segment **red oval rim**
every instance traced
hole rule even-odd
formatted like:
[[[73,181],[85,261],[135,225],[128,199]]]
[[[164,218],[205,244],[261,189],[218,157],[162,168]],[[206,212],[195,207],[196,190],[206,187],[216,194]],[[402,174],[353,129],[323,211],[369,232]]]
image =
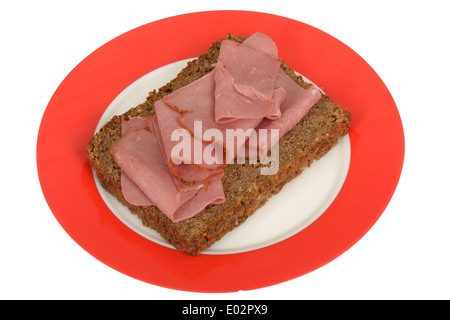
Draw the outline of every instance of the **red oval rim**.
[[[266,13],[242,11],[209,11],[181,15],[153,22],[134,29],[110,41],[85,58],[62,82],[49,102],[41,122],[37,144],[37,165],[42,191],[53,214],[64,229],[82,248],[105,264],[131,277],[159,286],[180,290],[200,292],[225,292],[254,289],[272,285],[301,276],[330,262],[357,242],[373,225],[384,211],[394,192],[401,174],[404,156],[404,138],[401,120],[393,98],[379,76],[362,58],[346,45],[324,32],[298,21]],[[92,172],[86,158],[86,147],[104,110],[121,91],[138,78],[157,68],[176,61],[198,55],[207,50],[210,44],[228,33],[249,35],[257,31],[264,32],[274,39],[285,62],[317,84],[338,103],[352,111],[353,121],[349,132],[351,144],[351,162],[347,178],[338,196],[324,214],[308,227],[294,236],[274,245],[249,252],[227,255],[201,255],[193,257],[148,241],[125,226],[110,212],[100,196],[94,182]]]

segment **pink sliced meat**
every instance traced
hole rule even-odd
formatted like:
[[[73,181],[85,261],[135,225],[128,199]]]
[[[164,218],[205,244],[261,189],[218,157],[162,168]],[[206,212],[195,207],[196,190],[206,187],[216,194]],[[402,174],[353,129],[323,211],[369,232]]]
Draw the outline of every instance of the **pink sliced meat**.
[[[126,174],[123,169],[121,171],[121,185],[122,193],[126,201],[132,204],[140,206],[150,206],[154,204],[141,190]],[[127,133],[130,128],[135,128],[135,129],[147,127],[147,118],[137,117],[131,118],[128,120],[124,120],[124,117],[122,117],[121,122],[121,135],[123,136]]]
[[[214,180],[205,188],[201,188],[198,192],[193,199],[183,204],[174,214],[172,220],[176,222],[189,218],[193,216],[204,209],[210,204],[219,204],[225,202],[225,196],[222,184],[220,179],[218,180]]]
[[[320,91],[314,86],[305,89],[300,86],[285,73],[280,70],[276,83],[276,88],[282,88],[287,92],[284,100],[280,107],[282,115],[278,120],[264,120],[264,122],[260,124],[259,128],[269,128],[276,126],[280,131],[280,138],[294,127],[307,113],[314,104],[318,102],[321,97]]]
[[[169,216],[172,216],[178,207],[195,195],[196,191],[186,192],[181,193],[177,190],[158,145],[155,134],[145,129],[130,129],[112,148],[113,155],[116,162],[126,174],[158,208]]]
[[[126,121],[122,115],[121,122],[121,136],[124,136],[130,128],[140,129],[141,128],[149,128],[148,122],[147,121],[147,117],[131,117],[127,120]]]
[[[278,59],[278,49],[276,43],[268,36],[260,32],[256,32],[244,41],[243,44],[252,47],[257,50],[263,52],[272,56],[276,59]],[[282,88],[277,88],[275,85],[274,96],[274,109],[265,117],[271,119],[278,119],[281,115],[280,106],[284,99],[286,94],[285,90]]]
[[[260,32],[256,32],[246,39],[243,43],[244,44],[253,48],[259,51],[264,52],[274,57],[274,58],[278,58],[278,49],[276,44],[270,37],[265,34]]]
[[[286,96],[286,91],[284,88],[280,87],[275,87],[274,94],[274,107],[272,111],[267,115],[264,117],[273,120],[277,119],[281,117],[281,105],[283,102]]]
[[[219,128],[215,121],[215,115],[214,108],[215,104],[214,99],[214,88],[215,90],[214,76],[215,72],[214,71],[164,97],[163,100],[166,105],[170,107],[169,109],[178,113],[178,124],[189,131],[194,137],[202,141],[204,131],[209,128]],[[203,131],[200,132],[194,131],[194,125],[195,121],[201,121]],[[162,109],[163,104],[159,104],[160,109]],[[177,116],[171,114],[170,117],[173,118]],[[159,115],[159,111],[157,111],[158,117]]]
[[[233,147],[231,148],[231,139],[227,139],[227,130],[234,132],[237,130],[247,131],[252,130],[261,122],[262,118],[248,119],[239,119],[231,122],[223,123],[216,123],[215,118],[215,102],[214,98],[215,84],[214,78],[215,70],[186,86],[181,88],[170,94],[164,97],[163,101],[174,110],[179,113],[178,122],[194,136],[198,140],[206,142],[214,142],[220,144],[225,148],[224,152],[226,155],[226,163],[233,159],[237,151],[245,144],[245,140],[237,139],[233,139]],[[208,133],[218,133],[215,135],[208,136]]]
[[[203,152],[209,143],[203,143],[201,139],[193,140],[193,124],[192,128],[184,126],[183,121],[191,116],[187,113],[176,111],[168,105],[163,100],[155,101],[155,112],[157,116],[158,128],[161,145],[169,162],[173,162],[176,164],[183,162],[187,164],[195,164],[203,168],[210,170],[214,170],[222,168],[222,158],[218,156],[214,161],[216,163],[210,164],[203,161]],[[191,147],[189,155],[180,154],[176,152],[172,152],[183,140],[188,140]],[[173,135],[178,132],[178,139],[172,139]],[[181,104],[186,104],[186,102]]]
[[[240,86],[244,87],[241,91],[245,94],[245,90],[250,87],[263,97],[270,98],[273,96],[274,85],[280,66],[280,60],[262,51],[256,50],[255,48],[229,40],[222,41],[218,61],[223,63],[234,79],[236,86]]]
[[[152,122],[155,133],[162,153],[166,160],[169,170],[172,175],[177,188],[180,191],[186,191],[194,189],[198,189],[208,184],[213,180],[220,179],[223,175],[222,165],[219,167],[215,166],[211,166],[211,168],[206,169],[191,163],[175,163],[170,155],[171,153],[172,142],[168,135],[164,136],[166,140],[164,141],[161,133],[159,121],[158,122],[159,116],[154,116]],[[170,121],[170,117],[165,123],[165,118],[163,117],[161,123],[163,124],[163,127],[166,133],[167,131],[165,124]],[[188,132],[185,137],[185,138],[193,144],[193,138]],[[170,109],[169,107],[162,105],[163,109]],[[197,142],[202,146],[201,140]],[[164,117],[165,113],[160,113]],[[156,108],[157,104],[155,102],[155,110]],[[173,130],[179,130],[177,127]],[[175,112],[177,116],[179,114]]]
[[[262,118],[270,114],[274,107],[274,95],[275,81],[280,68],[280,60],[271,55],[247,45],[238,43],[230,40],[226,40],[221,42],[221,47],[216,67],[215,82],[216,86],[215,91],[215,121],[218,123],[224,123],[239,119]]]
[[[234,82],[236,81],[222,62],[218,62],[215,71],[215,121],[218,123],[225,123],[233,121],[237,119],[260,119],[266,116],[275,115],[276,111],[272,114],[275,102],[273,96],[273,88],[271,91],[271,95],[267,97],[261,94],[250,85],[238,84]]]
[[[123,170],[121,172],[121,190],[125,200],[131,204],[138,206],[150,206],[155,205],[130,178],[125,174]]]
[[[252,138],[249,138],[247,147],[255,148],[260,150],[260,155],[265,155],[270,148],[289,131],[302,119],[315,103],[317,103],[321,96],[320,91],[314,86],[312,86],[307,89],[301,87],[286,74],[280,70],[276,83],[276,88],[282,88],[287,92],[284,100],[280,107],[282,115],[279,119],[272,120],[267,118],[263,119],[256,129],[255,134],[262,129],[267,129],[267,139],[259,139],[258,145],[251,145]],[[273,139],[270,134],[272,129],[278,129],[278,139]]]
[[[116,162],[135,185],[170,219],[174,222],[196,214],[199,207],[205,207],[211,203],[218,203],[224,200],[223,190],[220,179],[212,181],[206,188],[182,192],[178,191],[159,146],[155,133],[147,129],[142,129],[130,128],[127,132],[112,148],[113,155]],[[198,192],[204,189],[205,192],[201,193]],[[195,202],[188,205],[190,201]]]

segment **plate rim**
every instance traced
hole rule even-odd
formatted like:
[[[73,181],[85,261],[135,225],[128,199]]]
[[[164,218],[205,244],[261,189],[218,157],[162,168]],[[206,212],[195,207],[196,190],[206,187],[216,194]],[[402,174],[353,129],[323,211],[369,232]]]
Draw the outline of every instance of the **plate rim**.
[[[188,13],[158,20],[131,30],[113,39],[97,49],[76,66],[61,83],[50,100],[42,118],[37,140],[36,155],[39,179],[44,196],[53,214],[65,231],[86,251],[103,263],[129,276],[154,285],[185,291],[208,292],[225,292],[255,289],[273,285],[299,277],[320,267],[333,260],[359,241],[375,223],[384,211],[393,195],[402,171],[405,145],[402,123],[395,102],[381,79],[365,60],[350,48],[332,36],[318,29],[296,20],[272,14],[252,11],[230,10],[219,10]],[[108,209],[99,195],[91,187],[95,185],[90,167],[81,149],[80,141],[88,142],[92,136],[98,120],[110,101],[131,82],[159,66],[188,57],[195,56],[203,49],[188,47],[168,54],[163,59],[153,53],[151,61],[138,68],[141,57],[131,67],[132,71],[123,70],[130,57],[124,53],[124,47],[164,28],[174,29],[174,25],[182,23],[183,27],[193,29],[208,21],[215,21],[219,23],[206,34],[208,39],[223,31],[232,18],[233,23],[228,29],[241,30],[237,34],[249,34],[249,30],[258,26],[261,33],[270,26],[282,32],[289,29],[290,35],[299,37],[311,45],[311,51],[303,52],[303,68],[295,68],[298,63],[286,63],[302,73],[319,85],[339,103],[345,101],[350,89],[330,87],[340,74],[346,76],[352,72],[363,76],[364,83],[351,83],[351,79],[340,79],[354,89],[359,88],[365,95],[352,98],[359,101],[375,97],[365,86],[377,92],[376,101],[385,103],[384,108],[370,120],[371,108],[360,108],[350,109],[354,117],[349,132],[351,143],[351,161],[346,181],[332,204],[315,222],[299,233],[279,243],[249,252],[224,255],[200,255],[193,258],[181,252],[155,244],[150,246],[147,240],[127,228],[113,214],[108,216]],[[95,110],[88,114],[82,123],[66,119],[78,125],[76,132],[65,132],[59,136],[53,133],[61,132],[63,124],[56,122],[61,115],[61,106],[67,109],[72,103],[69,98],[88,99],[79,97],[80,93],[92,93],[91,102],[97,109],[103,107],[102,111]],[[352,69],[336,75],[335,69],[326,70],[327,60],[311,68],[312,54],[325,45],[346,62],[352,61]],[[381,173],[378,179],[387,185],[365,185],[366,189],[381,191],[371,201],[367,196],[363,199],[371,203],[354,203],[359,199],[345,200],[350,194],[362,196],[354,182],[363,180],[359,175],[370,167],[374,172]],[[65,207],[58,198],[71,199],[84,195],[88,199],[80,199],[81,203],[95,212],[91,215],[80,214],[82,221],[73,221],[73,209]],[[343,212],[351,202],[353,211],[345,215],[346,221],[359,230],[348,229],[344,222],[336,222],[336,212]],[[76,180],[82,187],[68,192],[57,187],[65,179]],[[54,151],[50,147],[68,141],[77,144],[69,149],[69,156]],[[78,170],[68,177],[62,177],[60,170],[63,165],[74,167]],[[109,85],[107,95],[94,94],[93,90],[105,85]],[[333,242],[327,247],[311,240],[319,238]],[[373,124],[376,119],[387,123],[383,131]],[[175,30],[169,30],[178,41],[184,40]],[[141,264],[135,266],[123,261],[125,257]],[[102,80],[101,75],[113,73],[115,78]],[[368,141],[379,143],[369,148],[364,144]],[[107,66],[116,65],[120,70],[110,71]],[[367,129],[378,130],[375,138]],[[70,109],[69,115],[76,115],[79,110]],[[367,216],[357,215],[365,207]],[[386,173],[376,169],[380,162]],[[80,81],[95,73],[85,84]],[[152,264],[142,258],[149,256],[153,259]],[[181,263],[188,267],[180,269],[175,266]],[[67,162],[56,163],[59,157]],[[134,50],[140,50],[146,46],[139,46]],[[338,66],[345,68],[345,62]],[[327,57],[323,52],[320,58]],[[370,159],[374,154],[378,158]],[[343,229],[347,233],[342,237]],[[341,238],[336,237],[341,232]]]

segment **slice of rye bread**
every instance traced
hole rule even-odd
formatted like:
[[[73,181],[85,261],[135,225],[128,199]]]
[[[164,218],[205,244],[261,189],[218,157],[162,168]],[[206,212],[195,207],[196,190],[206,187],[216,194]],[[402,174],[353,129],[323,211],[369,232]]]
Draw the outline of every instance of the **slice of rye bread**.
[[[226,199],[222,204],[208,206],[194,217],[175,223],[169,220],[156,206],[134,206],[126,201],[121,192],[120,169],[110,153],[110,148],[121,136],[121,116],[117,115],[104,125],[88,144],[87,153],[88,159],[103,187],[140,218],[145,226],[155,229],[174,247],[191,255],[196,255],[209,247],[229,232],[241,224],[259,208],[265,204],[272,195],[278,193],[286,183],[296,177],[315,160],[320,158],[336,145],[339,138],[347,134],[351,119],[351,113],[332,101],[327,95],[323,94],[321,98],[298,124],[279,140],[279,169],[276,175],[260,175],[260,164],[230,164],[225,167],[222,181]],[[129,117],[146,116],[153,112],[153,103],[164,96],[198,79],[213,70],[213,64],[217,61],[221,40],[228,39],[241,42],[248,37],[236,37],[228,34],[224,39],[219,40],[212,44],[208,51],[187,65],[174,79],[159,89],[150,92],[145,102],[124,113],[125,119]],[[311,86],[282,62],[282,69],[303,88]]]

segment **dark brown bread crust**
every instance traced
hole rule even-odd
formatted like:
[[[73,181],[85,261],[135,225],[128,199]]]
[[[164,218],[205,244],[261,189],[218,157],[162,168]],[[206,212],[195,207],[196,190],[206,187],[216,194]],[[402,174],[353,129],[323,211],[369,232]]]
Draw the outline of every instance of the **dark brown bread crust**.
[[[191,255],[196,255],[206,249],[244,221],[259,208],[266,203],[271,196],[279,192],[285,184],[297,176],[314,161],[326,154],[337,142],[339,138],[347,134],[351,119],[351,113],[333,102],[328,96],[323,95],[319,101],[297,125],[280,140],[279,157],[279,172],[275,175],[260,175],[260,164],[231,164],[226,166],[222,180],[226,199],[224,203],[217,205],[210,205],[194,217],[175,223],[171,222],[156,206],[133,206],[126,201],[121,193],[120,170],[109,151],[111,146],[121,137],[121,122],[119,116],[115,116],[106,124],[99,131],[88,144],[87,156],[104,188],[130,209],[132,213],[137,214],[145,226],[155,229],[173,246]],[[211,45],[208,51],[190,63],[179,73],[177,77],[157,91],[150,92],[145,102],[125,113],[125,117],[132,116],[146,116],[152,112],[154,102],[181,87],[186,85],[210,72],[213,68],[212,64],[217,61],[221,40]],[[283,63],[283,70],[302,87],[310,86]],[[242,42],[245,38],[227,35],[226,39]]]

